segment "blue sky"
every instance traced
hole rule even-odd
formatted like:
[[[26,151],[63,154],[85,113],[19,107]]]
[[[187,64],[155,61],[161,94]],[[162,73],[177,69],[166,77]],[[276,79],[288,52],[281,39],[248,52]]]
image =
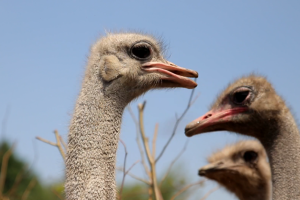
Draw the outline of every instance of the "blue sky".
[[[189,141],[188,148],[178,162],[192,182],[198,180],[197,169],[206,163],[205,158],[215,150],[243,138],[235,134],[221,132],[201,135],[193,138],[186,138],[183,131],[186,124],[206,112],[218,93],[230,82],[239,77],[253,72],[267,76],[278,92],[282,95],[297,117],[300,112],[300,96],[298,92],[300,84],[300,11],[300,2],[296,0],[284,1],[155,1],[131,1],[50,1],[46,2],[28,1],[17,2],[0,1],[0,25],[1,29],[0,46],[0,119],[5,119],[5,114],[9,109],[5,131],[1,136],[18,143],[16,150],[20,157],[33,163],[33,167],[43,178],[45,182],[55,181],[63,176],[64,166],[57,149],[35,140],[35,135],[54,141],[53,129],[57,129],[66,139],[70,119],[79,90],[90,46],[107,30],[113,31],[128,30],[144,31],[163,38],[168,46],[169,60],[183,67],[199,71],[198,86],[195,92],[201,94],[180,124],[175,137],[165,154],[158,164],[158,170],[161,175],[166,167],[180,151],[185,141]],[[180,114],[185,108],[191,91],[184,89],[152,91],[130,104],[137,115],[137,104],[147,99],[145,115],[147,133],[151,137],[156,122],[160,124],[157,148],[158,153],[171,133],[175,119],[175,113]],[[128,165],[140,159],[135,141],[135,127],[129,113],[125,110],[121,135],[128,148]],[[208,199],[234,199],[223,190],[219,190]],[[122,165],[124,154],[123,148],[119,149],[117,165]],[[137,164],[132,172],[142,175],[142,168]],[[209,190],[215,184],[207,184],[204,190]],[[128,178],[126,184],[133,180]],[[0,124],[2,131],[4,122]]]

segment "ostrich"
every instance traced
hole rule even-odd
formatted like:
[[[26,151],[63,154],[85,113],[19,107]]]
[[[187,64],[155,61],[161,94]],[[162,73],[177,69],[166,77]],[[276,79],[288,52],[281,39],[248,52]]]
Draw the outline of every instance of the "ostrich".
[[[297,125],[289,109],[285,104],[284,100],[277,94],[270,83],[263,77],[251,75],[242,78],[230,85],[219,97],[213,105],[210,111],[203,116],[193,121],[186,126],[185,134],[190,137],[194,135],[207,132],[225,130],[255,137],[260,141],[266,150],[269,158],[271,168],[273,185],[272,196],[274,200],[300,200],[300,137]]]
[[[195,71],[179,67],[172,63],[165,60],[162,54],[162,49],[160,43],[152,36],[133,33],[120,33],[114,34],[110,33],[96,42],[92,47],[88,60],[85,75],[70,126],[68,137],[68,149],[66,163],[66,178],[65,191],[67,200],[111,200],[116,199],[115,168],[117,147],[123,110],[128,103],[142,94],[151,89],[158,88],[170,88],[175,87],[194,88],[198,85],[188,77],[196,77],[199,75]]]
[[[208,158],[209,164],[199,169],[199,175],[207,177],[209,179],[214,180],[221,184],[228,190],[236,195],[241,200],[270,200],[271,190],[271,175],[270,168],[264,148],[258,141],[252,140],[248,140],[246,141],[241,141],[233,145],[228,146],[212,155]]]

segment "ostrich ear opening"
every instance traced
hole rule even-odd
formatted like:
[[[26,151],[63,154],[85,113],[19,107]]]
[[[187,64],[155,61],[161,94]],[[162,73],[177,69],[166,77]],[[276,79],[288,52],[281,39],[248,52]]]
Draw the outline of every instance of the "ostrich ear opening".
[[[109,82],[119,77],[120,75],[120,71],[119,71],[121,67],[119,60],[116,56],[112,55],[106,55],[105,57],[104,55],[99,64],[100,66],[100,74],[103,79],[108,82]]]

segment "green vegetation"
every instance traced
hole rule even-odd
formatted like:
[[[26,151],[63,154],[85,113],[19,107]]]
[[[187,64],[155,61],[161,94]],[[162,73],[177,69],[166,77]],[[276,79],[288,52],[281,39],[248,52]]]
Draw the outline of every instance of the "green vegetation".
[[[17,157],[13,151],[13,147],[6,142],[2,142],[0,145],[0,165],[1,169],[0,178],[0,200],[63,200],[63,189],[64,191],[63,183],[47,186],[42,185],[37,175],[32,170],[28,169],[28,166],[25,161]],[[176,193],[178,192],[188,185],[186,181],[186,177],[178,172],[183,171],[178,169],[170,172],[163,182],[159,187],[162,193],[163,199],[169,200],[176,195],[176,200],[184,200],[188,199],[188,196],[203,185],[201,184],[196,184],[187,190],[181,193],[177,197]],[[149,187],[146,183],[138,182],[131,184],[126,184],[126,181],[122,191],[122,200],[150,200],[149,195]],[[2,193],[1,190],[1,179],[5,178]],[[151,200],[156,200],[153,195]],[[5,166],[7,167],[5,171]]]
[[[41,184],[38,177],[29,169],[27,164],[22,160],[16,156],[13,152],[12,146],[5,142],[0,142],[0,164],[1,168],[0,181],[0,199],[11,200],[57,200],[61,199],[56,195],[62,195],[58,188],[53,186],[49,187],[45,186]],[[1,180],[4,180],[4,184],[5,185],[1,186]],[[1,193],[1,187],[3,188]]]

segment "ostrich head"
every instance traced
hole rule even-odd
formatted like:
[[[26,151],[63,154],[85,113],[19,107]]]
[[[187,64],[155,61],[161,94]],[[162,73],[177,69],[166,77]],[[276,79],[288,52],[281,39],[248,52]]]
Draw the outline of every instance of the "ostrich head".
[[[234,145],[228,146],[222,150],[219,151],[210,156],[208,159],[209,164],[199,169],[198,173],[200,176],[204,176],[208,178],[216,181],[225,187],[230,191],[234,193],[239,197],[250,195],[257,193],[258,195],[261,191],[267,191],[263,193],[267,193],[271,191],[269,189],[271,178],[271,173],[269,164],[267,161],[267,156],[265,151],[262,145],[257,141],[251,140],[246,141],[241,141]]]
[[[269,82],[263,77],[251,75],[250,76],[241,78],[227,87],[224,92],[220,95],[212,106],[210,111],[204,115],[193,121],[186,126],[185,133],[189,137],[197,134],[214,131],[224,130],[236,132],[247,135],[253,136],[259,139],[266,137],[270,137],[279,126],[278,121],[279,117],[283,112],[287,112],[287,110],[283,100],[278,96]]]
[[[109,34],[105,37],[101,38],[91,49],[91,55],[88,64],[89,68],[87,72],[90,76],[87,77],[93,78],[102,82],[102,89],[105,94],[109,95],[118,93],[124,96],[130,96],[130,98],[126,100],[128,102],[150,89],[157,88],[170,88],[175,87],[194,88],[198,85],[192,80],[186,77],[198,77],[198,72],[180,67],[168,61],[163,57],[162,48],[159,42],[152,37],[153,36],[131,33],[119,33],[117,34]]]

